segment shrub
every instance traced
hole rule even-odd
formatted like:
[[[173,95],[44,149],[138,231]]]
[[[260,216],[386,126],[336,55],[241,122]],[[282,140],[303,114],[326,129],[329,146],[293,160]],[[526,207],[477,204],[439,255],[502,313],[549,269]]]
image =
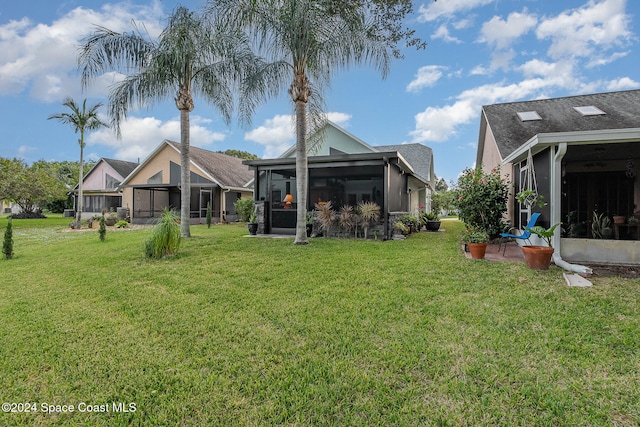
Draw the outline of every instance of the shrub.
[[[367,201],[363,201],[359,203],[358,208],[364,231],[364,238],[367,238],[368,229],[372,223],[378,223],[380,216],[380,206],[373,202]]]
[[[239,221],[244,222],[248,222],[250,217],[254,210],[254,204],[252,199],[239,199],[234,202],[235,209],[239,219]]]
[[[126,228],[130,225],[129,224],[126,220],[120,220],[116,222],[115,226],[118,228]]]
[[[150,237],[145,244],[145,254],[147,257],[158,258],[175,255],[179,248],[181,238],[180,235],[180,227],[178,214],[165,208],[153,229]]]
[[[4,237],[2,252],[5,259],[11,259],[14,254],[13,249],[12,226],[12,217],[9,217],[7,227],[5,230]]]
[[[325,231],[325,236],[328,237],[330,229],[333,225],[335,221],[336,217],[335,213],[332,208],[332,201],[328,201],[325,203],[319,204],[315,204],[316,216],[320,228]]]
[[[481,168],[473,169],[465,169],[459,179],[455,192],[456,196],[455,201],[459,217],[467,224],[481,229],[487,232],[490,237],[497,237],[504,227],[503,215],[507,210],[507,203],[510,183],[501,176],[499,166],[486,174]]]
[[[101,216],[99,222],[99,235],[100,241],[104,242],[106,237],[106,226],[105,217],[103,216]]]
[[[343,205],[340,210],[338,216],[338,221],[341,228],[346,232],[347,236],[349,236],[351,231],[355,228],[356,224],[356,218],[354,212],[353,207],[349,205]]]
[[[209,202],[207,202],[206,215],[206,220],[207,228],[209,228],[211,227],[212,219],[212,214],[211,203]]]

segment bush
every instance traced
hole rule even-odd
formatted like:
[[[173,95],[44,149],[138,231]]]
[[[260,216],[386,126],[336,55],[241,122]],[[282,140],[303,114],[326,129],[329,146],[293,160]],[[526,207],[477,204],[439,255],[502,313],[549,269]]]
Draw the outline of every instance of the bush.
[[[7,227],[5,230],[2,251],[3,255],[5,259],[11,259],[14,254],[13,249],[12,226],[12,219],[13,218],[9,217]]]
[[[248,222],[251,215],[254,211],[254,204],[252,199],[239,199],[234,202],[235,209],[239,219],[239,221],[244,222]]]
[[[147,257],[158,258],[175,255],[179,248],[181,238],[180,233],[179,215],[176,213],[165,208],[162,214],[158,220],[152,231],[151,237],[145,243],[145,254]]]
[[[16,214],[12,214],[10,218],[17,219],[39,219],[46,218],[46,217],[41,210],[36,210],[38,211],[28,212],[24,211]]]
[[[126,220],[120,220],[116,222],[115,226],[118,228],[126,228],[130,225],[129,224]]]
[[[464,170],[458,181],[457,187],[455,191],[455,202],[459,216],[467,225],[486,231],[490,237],[497,237],[504,229],[503,216],[507,209],[508,196],[510,183],[500,175],[500,168],[494,168],[488,175],[481,168],[473,169]]]

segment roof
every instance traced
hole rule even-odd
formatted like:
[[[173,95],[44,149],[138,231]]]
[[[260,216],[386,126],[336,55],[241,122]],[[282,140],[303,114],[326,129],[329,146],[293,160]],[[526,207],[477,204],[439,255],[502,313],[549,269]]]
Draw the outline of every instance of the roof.
[[[191,162],[197,166],[209,175],[216,182],[223,188],[231,187],[236,188],[244,187],[247,182],[253,178],[253,173],[247,166],[242,163],[243,159],[191,146],[189,151]],[[177,142],[167,140],[167,143],[172,146],[179,152],[181,144]]]
[[[420,176],[424,181],[429,182],[434,181],[433,164],[433,152],[431,148],[419,143],[415,143],[411,144],[405,144],[378,146],[372,147],[380,151],[398,151],[411,166],[416,174]]]
[[[519,102],[497,104],[484,106],[482,110],[479,150],[479,156],[484,145],[485,127],[488,125],[495,139],[501,158],[504,159],[536,135],[552,133],[597,131],[604,130],[640,128],[640,90],[625,91],[593,94]],[[573,107],[595,106],[607,114],[601,115],[583,115]],[[541,119],[524,121],[519,118],[517,113],[536,111]]]
[[[139,164],[136,162],[132,162],[121,160],[102,158],[103,161],[108,164],[123,178],[127,177]]]

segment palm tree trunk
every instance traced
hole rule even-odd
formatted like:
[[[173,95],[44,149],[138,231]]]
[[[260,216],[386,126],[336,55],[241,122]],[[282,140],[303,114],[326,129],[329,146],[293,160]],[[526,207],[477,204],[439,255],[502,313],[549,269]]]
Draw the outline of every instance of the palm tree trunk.
[[[308,239],[306,233],[306,218],[307,196],[308,170],[308,160],[306,138],[306,103],[302,101],[297,101],[295,106],[296,116],[296,172],[297,208],[296,236],[293,244],[308,244]]]
[[[84,139],[84,129],[81,129],[79,142],[80,148],[79,170],[78,199],[76,217],[76,228],[80,229],[81,223],[81,216],[83,208],[83,167],[84,159],[83,161]]]
[[[180,231],[181,237],[190,238],[190,196],[191,192],[190,179],[190,133],[189,110],[182,109],[180,113],[181,139],[181,149],[180,153],[181,157],[181,224]]]

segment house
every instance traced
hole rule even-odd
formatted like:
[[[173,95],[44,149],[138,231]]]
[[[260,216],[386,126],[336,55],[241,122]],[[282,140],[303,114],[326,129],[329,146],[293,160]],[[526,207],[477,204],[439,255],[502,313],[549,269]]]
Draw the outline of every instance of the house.
[[[640,228],[634,218],[640,209],[640,186],[637,179],[640,169],[640,90],[614,92],[490,105],[482,108],[476,164],[488,170],[500,164],[502,173],[509,174],[514,186],[513,193],[535,187],[547,205],[541,208],[535,205],[529,208],[513,200],[509,207],[509,218],[514,226],[522,227],[532,211],[542,212],[540,224],[547,227],[562,221],[562,230],[557,231],[553,241],[555,262],[640,264]],[[625,224],[611,224],[612,232],[610,239],[594,239],[592,228],[594,213],[611,218],[615,215],[626,218]]]
[[[101,158],[87,173],[83,178],[83,201],[82,214],[83,218],[90,217],[97,214],[101,214],[103,210],[110,211],[115,211],[122,206],[122,194],[117,190],[120,184],[138,165],[138,163],[105,158]],[[70,192],[74,197],[74,207],[78,206],[78,185]]]
[[[377,203],[381,207],[384,236],[390,237],[393,219],[408,212],[417,213],[421,207],[429,211],[431,195],[435,187],[432,149],[421,144],[371,146],[332,122],[328,122],[323,130],[324,137],[308,159],[308,210],[314,209],[315,204],[330,201],[336,209],[344,205],[356,206],[359,202],[370,201]],[[258,219],[260,233],[295,233],[296,219],[296,195],[295,145],[283,153],[279,158],[245,161],[254,171],[254,196],[257,204],[265,207],[257,211],[264,216]]]
[[[191,215],[192,223],[203,223],[206,218],[207,203],[211,204],[213,222],[237,221],[234,203],[239,198],[253,197],[253,190],[247,186],[253,175],[247,166],[242,164],[242,159],[190,146],[191,194]],[[165,139],[156,149],[124,179],[119,188],[122,192],[122,205],[129,209],[132,223],[147,223],[158,217],[164,208],[180,210],[181,199],[180,178],[181,172],[180,143]]]

